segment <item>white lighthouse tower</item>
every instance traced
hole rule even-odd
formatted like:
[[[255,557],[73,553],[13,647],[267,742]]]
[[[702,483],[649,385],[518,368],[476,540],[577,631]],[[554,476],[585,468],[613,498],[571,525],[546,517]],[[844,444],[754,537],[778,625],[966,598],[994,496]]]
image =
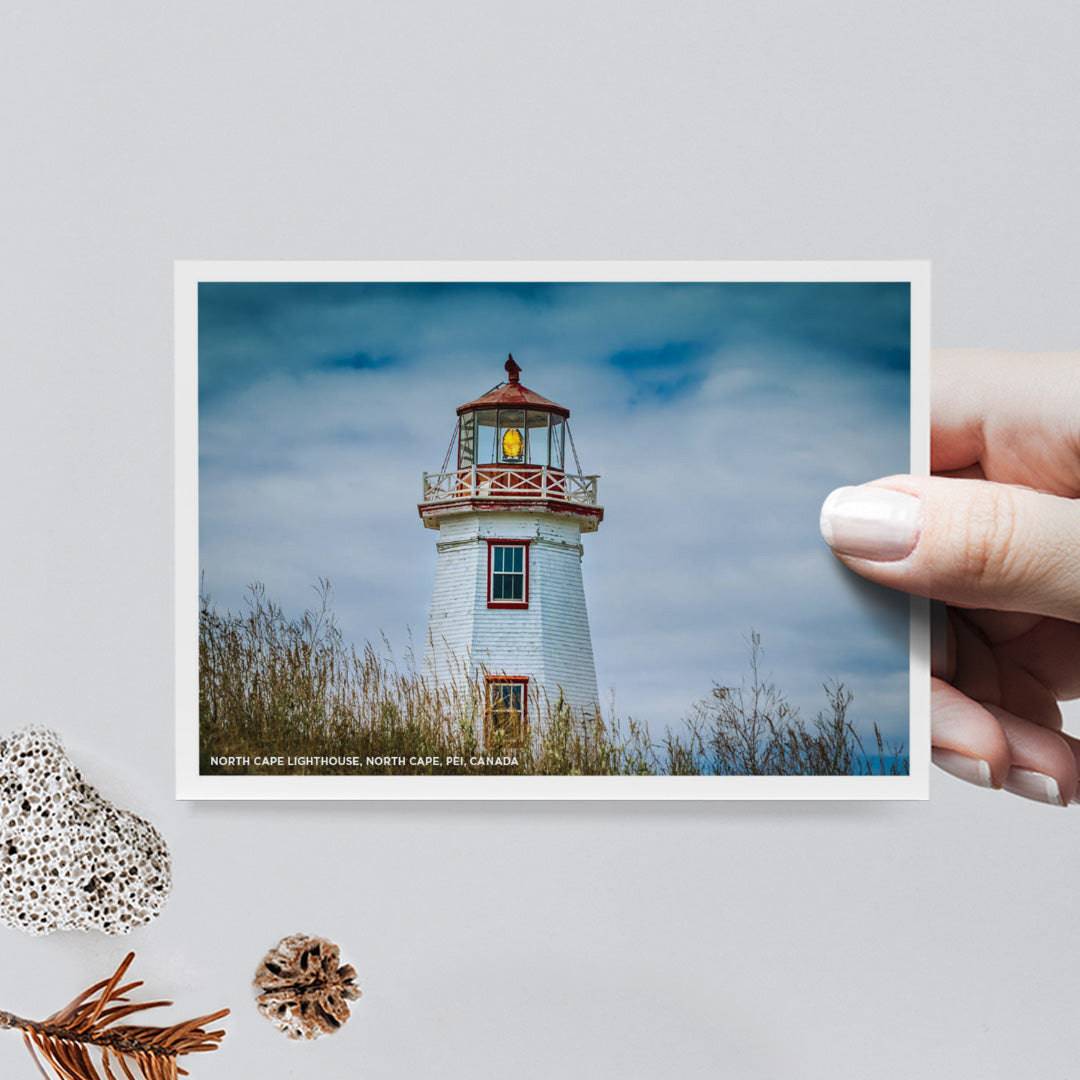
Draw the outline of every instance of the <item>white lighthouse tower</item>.
[[[583,532],[595,532],[604,515],[597,499],[597,477],[581,475],[568,424],[569,410],[524,387],[519,379],[521,369],[511,355],[504,366],[509,378],[480,397],[457,408],[458,421],[441,473],[425,473],[419,512],[425,526],[438,531],[436,576],[427,637],[426,671],[442,686],[483,679],[485,696],[484,744],[516,745],[527,740],[530,715],[561,700],[579,714],[597,707],[597,685],[581,570]],[[577,471],[566,469],[568,451],[572,454]]]

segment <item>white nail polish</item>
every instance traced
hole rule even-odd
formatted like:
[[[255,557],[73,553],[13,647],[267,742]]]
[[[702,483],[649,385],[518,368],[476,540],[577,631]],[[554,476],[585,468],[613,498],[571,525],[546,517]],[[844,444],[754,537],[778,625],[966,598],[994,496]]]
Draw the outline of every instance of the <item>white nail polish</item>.
[[[990,765],[987,761],[947,749],[932,748],[932,762],[944,771],[961,780],[985,788],[992,788],[992,777]]]
[[[1012,767],[1009,772],[1004,784],[1004,788],[1014,794],[1037,801],[1058,806],[1065,806],[1057,781],[1052,777],[1036,771],[1017,767]]]
[[[879,561],[896,561],[909,556],[919,538],[921,503],[919,498],[907,493],[871,485],[837,488],[826,499],[821,510],[820,527],[823,538],[839,554]]]

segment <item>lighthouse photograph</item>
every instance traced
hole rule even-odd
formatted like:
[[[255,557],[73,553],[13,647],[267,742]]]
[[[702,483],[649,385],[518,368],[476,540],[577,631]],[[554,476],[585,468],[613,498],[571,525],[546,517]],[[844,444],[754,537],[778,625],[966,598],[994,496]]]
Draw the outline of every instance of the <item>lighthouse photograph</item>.
[[[190,750],[199,778],[243,779],[253,794],[260,778],[349,778],[429,780],[571,778],[693,783],[701,793],[740,778],[838,778],[900,790],[922,748],[913,718],[912,612],[907,601],[845,575],[818,533],[818,512],[826,494],[858,476],[905,472],[912,458],[912,283],[900,280],[361,280],[200,280],[192,290],[197,346],[197,745]]]

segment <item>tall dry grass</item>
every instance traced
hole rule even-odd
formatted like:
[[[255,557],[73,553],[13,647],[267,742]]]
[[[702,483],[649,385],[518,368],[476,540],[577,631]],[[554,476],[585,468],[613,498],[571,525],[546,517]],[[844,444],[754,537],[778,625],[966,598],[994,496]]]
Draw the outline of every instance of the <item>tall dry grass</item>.
[[[875,747],[866,751],[850,719],[851,693],[841,684],[826,684],[824,709],[809,724],[760,670],[761,641],[755,633],[750,640],[750,677],[737,687],[715,686],[709,697],[693,705],[684,723],[668,727],[658,740],[644,724],[595,711],[587,715],[574,714],[563,701],[531,703],[527,739],[522,746],[483,745],[484,680],[463,668],[451,686],[438,685],[418,671],[410,656],[404,668],[368,642],[360,650],[344,640],[332,613],[328,583],[319,582],[320,603],[292,619],[257,586],[251,587],[245,611],[221,613],[204,597],[200,613],[200,766],[202,773],[373,774],[654,775],[801,775],[906,774],[909,765],[902,747],[886,745],[875,725]],[[358,763],[259,765],[256,757],[357,759]],[[470,763],[471,758],[514,757],[514,764]],[[252,760],[213,765],[211,758]]]

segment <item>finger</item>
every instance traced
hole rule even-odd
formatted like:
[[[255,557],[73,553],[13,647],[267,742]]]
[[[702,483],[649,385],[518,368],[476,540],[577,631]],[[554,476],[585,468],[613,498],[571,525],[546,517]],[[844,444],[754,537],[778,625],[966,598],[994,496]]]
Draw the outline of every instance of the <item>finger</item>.
[[[1012,641],[1028,633],[1045,620],[1043,616],[1012,612],[1002,612],[984,609],[985,610],[968,610],[963,613],[971,624],[977,626],[991,645],[996,646]]]
[[[942,604],[936,603],[931,605],[931,674],[949,682],[953,681],[956,670],[957,641],[953,621],[953,610]]]
[[[950,620],[956,636],[956,656],[952,684],[969,698],[982,703],[1001,704],[1001,691],[998,675],[998,665],[991,647],[976,632],[964,618],[961,612],[950,609]]]
[[[880,584],[967,607],[1029,612],[1065,619],[1080,619],[1080,502],[1027,489],[985,482],[934,477],[897,476],[856,487],[839,488],[829,495],[821,510],[821,532],[840,559],[854,571]]]
[[[932,423],[931,466],[935,472],[946,470],[962,470],[978,462],[985,446],[983,423],[986,407],[981,395],[981,377],[972,377],[972,372],[981,367],[979,359],[968,350],[934,350],[931,371],[931,417]],[[977,376],[985,376],[981,370]]]
[[[1061,712],[1053,693],[1029,672],[1015,663],[998,655],[973,614],[949,608],[948,615],[956,636],[956,658],[950,682],[970,698],[983,704],[996,704],[1015,715],[1058,730],[1062,723]]]
[[[1045,466],[1033,473],[1031,456],[1015,453],[1017,445],[1048,443],[1063,447],[1076,446],[1080,435],[1080,353],[1015,353],[986,350],[934,350],[931,381],[931,467],[934,472],[962,470],[977,464],[997,481],[1040,486],[1064,495],[1076,494],[1076,470],[1067,468],[1062,475],[1048,475]]]
[[[1063,732],[1062,737],[1072,753],[1078,769],[1080,771],[1080,740]],[[1073,795],[1072,802],[1075,803],[1080,802],[1080,785],[1079,783],[1077,793]]]
[[[958,778],[983,787],[1002,787],[1013,763],[1008,742],[999,722],[989,711],[943,680],[934,678],[931,682],[932,737],[932,758],[935,764]]]
[[[997,706],[977,703],[949,684],[932,678],[932,757],[935,764],[960,779],[984,787],[1003,787],[1016,795],[1052,805],[1064,806],[1076,798],[1078,770],[1080,766],[1080,742],[1016,716]]]
[[[998,656],[1023,668],[1046,687],[1059,701],[1080,698],[1080,624],[1048,619],[1044,620],[1022,635],[995,647],[995,651]]]
[[[980,465],[976,464],[961,469],[947,470],[935,470],[934,475],[951,478],[968,479],[975,479],[982,480],[986,479],[985,473]]]
[[[1059,806],[1067,806],[1076,795],[1078,774],[1076,757],[1063,736],[1039,725],[1015,716],[998,706],[988,705],[987,710],[999,721],[1008,743],[1013,764],[1003,786],[1013,793],[1037,801]]]
[[[999,663],[1014,663],[1029,673],[1059,701],[1080,697],[1080,624],[1038,616],[982,610],[977,611],[967,610],[962,616],[980,631],[993,648]]]
[[[1001,707],[1012,714],[1052,730],[1061,730],[1063,720],[1060,708],[1053,694],[1027,671],[1013,664],[1005,662],[998,665],[998,681]]]

